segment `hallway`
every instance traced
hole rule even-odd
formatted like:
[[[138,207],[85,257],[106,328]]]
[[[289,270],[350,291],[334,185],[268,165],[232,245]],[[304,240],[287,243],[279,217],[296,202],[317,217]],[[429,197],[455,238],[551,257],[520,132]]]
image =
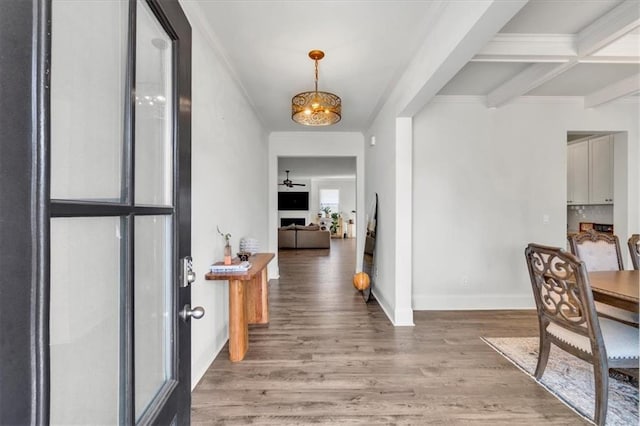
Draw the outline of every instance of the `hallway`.
[[[481,341],[478,336],[534,336],[538,334],[535,313],[528,311],[415,312],[416,326],[395,328],[375,301],[365,304],[350,282],[355,266],[355,240],[332,240],[332,250],[279,251],[281,278],[270,282],[270,323],[268,327],[250,327],[250,344],[245,360],[236,364],[228,361],[228,347],[224,347],[192,394],[192,423],[201,425],[214,424],[264,424],[275,425],[298,424],[454,424],[467,423],[504,424],[585,424],[581,419]]]

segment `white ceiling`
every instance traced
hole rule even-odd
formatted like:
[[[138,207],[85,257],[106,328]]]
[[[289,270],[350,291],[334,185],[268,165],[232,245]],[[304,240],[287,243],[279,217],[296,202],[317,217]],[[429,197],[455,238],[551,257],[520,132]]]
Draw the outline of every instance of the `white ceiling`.
[[[506,33],[547,34],[575,34],[589,25],[598,17],[603,15],[621,3],[623,0],[531,0],[523,7],[521,11],[504,26],[501,32]]]
[[[267,128],[276,131],[296,131],[313,129],[300,126],[291,120],[291,98],[297,93],[314,89],[314,63],[308,56],[309,50],[318,49],[325,51],[325,57],[319,62],[319,90],[333,92],[342,98],[343,119],[337,124],[320,130],[343,131],[360,131],[382,101],[390,86],[408,63],[426,32],[429,20],[433,18],[434,1],[267,1],[213,1],[199,0],[199,7],[237,77]]]
[[[310,49],[323,49],[326,54],[319,67],[319,88],[339,95],[343,102],[343,119],[338,125],[314,129],[324,131],[366,131],[375,115],[417,50],[447,2],[431,0],[390,1],[380,0],[287,1],[263,0],[182,0],[208,25],[211,37],[268,131],[287,131],[314,130],[294,123],[290,117],[290,101],[293,94],[313,89],[313,61],[306,56]],[[499,107],[521,96],[584,96],[585,107],[594,107],[618,98],[634,96],[640,89],[639,0],[530,0],[482,50],[441,88],[439,95],[486,96],[487,106]]]

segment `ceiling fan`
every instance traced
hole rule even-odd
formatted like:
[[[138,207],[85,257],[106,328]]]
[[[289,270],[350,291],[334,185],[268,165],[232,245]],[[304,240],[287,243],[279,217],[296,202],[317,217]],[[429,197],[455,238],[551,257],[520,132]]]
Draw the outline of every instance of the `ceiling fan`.
[[[284,182],[279,184],[281,186],[288,186],[286,187],[291,188],[294,186],[306,186],[306,184],[293,183],[289,178],[289,174],[290,170],[285,170],[286,174],[286,178],[282,181]]]

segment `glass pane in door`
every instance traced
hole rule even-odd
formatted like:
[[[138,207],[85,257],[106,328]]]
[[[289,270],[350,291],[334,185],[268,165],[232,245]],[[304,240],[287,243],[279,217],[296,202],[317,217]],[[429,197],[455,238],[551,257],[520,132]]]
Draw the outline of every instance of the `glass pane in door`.
[[[134,252],[135,264],[134,292],[135,378],[135,416],[138,421],[167,381],[176,376],[173,369],[175,357],[172,344],[174,335],[173,310],[173,292],[174,286],[172,262],[173,253],[171,216],[136,216],[135,221],[135,248]]]
[[[172,45],[170,39],[145,2],[138,0],[136,48],[135,117],[135,201],[136,205],[172,205],[173,171],[173,156],[172,83]]]
[[[128,23],[128,2],[120,0],[96,1],[52,0],[51,108],[51,199],[79,199],[99,201],[118,201],[122,200],[123,148],[125,106]]]
[[[122,227],[120,217],[95,217],[91,218],[51,218],[51,232],[50,335],[50,404],[52,425],[83,424],[115,424],[119,423],[120,397],[119,387],[120,355],[120,309],[122,262]]]

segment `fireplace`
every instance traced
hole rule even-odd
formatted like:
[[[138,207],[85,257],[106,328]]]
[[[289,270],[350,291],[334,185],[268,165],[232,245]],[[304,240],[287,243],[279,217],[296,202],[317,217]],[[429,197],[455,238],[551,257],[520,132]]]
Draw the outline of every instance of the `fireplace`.
[[[305,218],[281,218],[281,227],[287,226],[291,224],[300,225],[304,226],[306,221]]]

